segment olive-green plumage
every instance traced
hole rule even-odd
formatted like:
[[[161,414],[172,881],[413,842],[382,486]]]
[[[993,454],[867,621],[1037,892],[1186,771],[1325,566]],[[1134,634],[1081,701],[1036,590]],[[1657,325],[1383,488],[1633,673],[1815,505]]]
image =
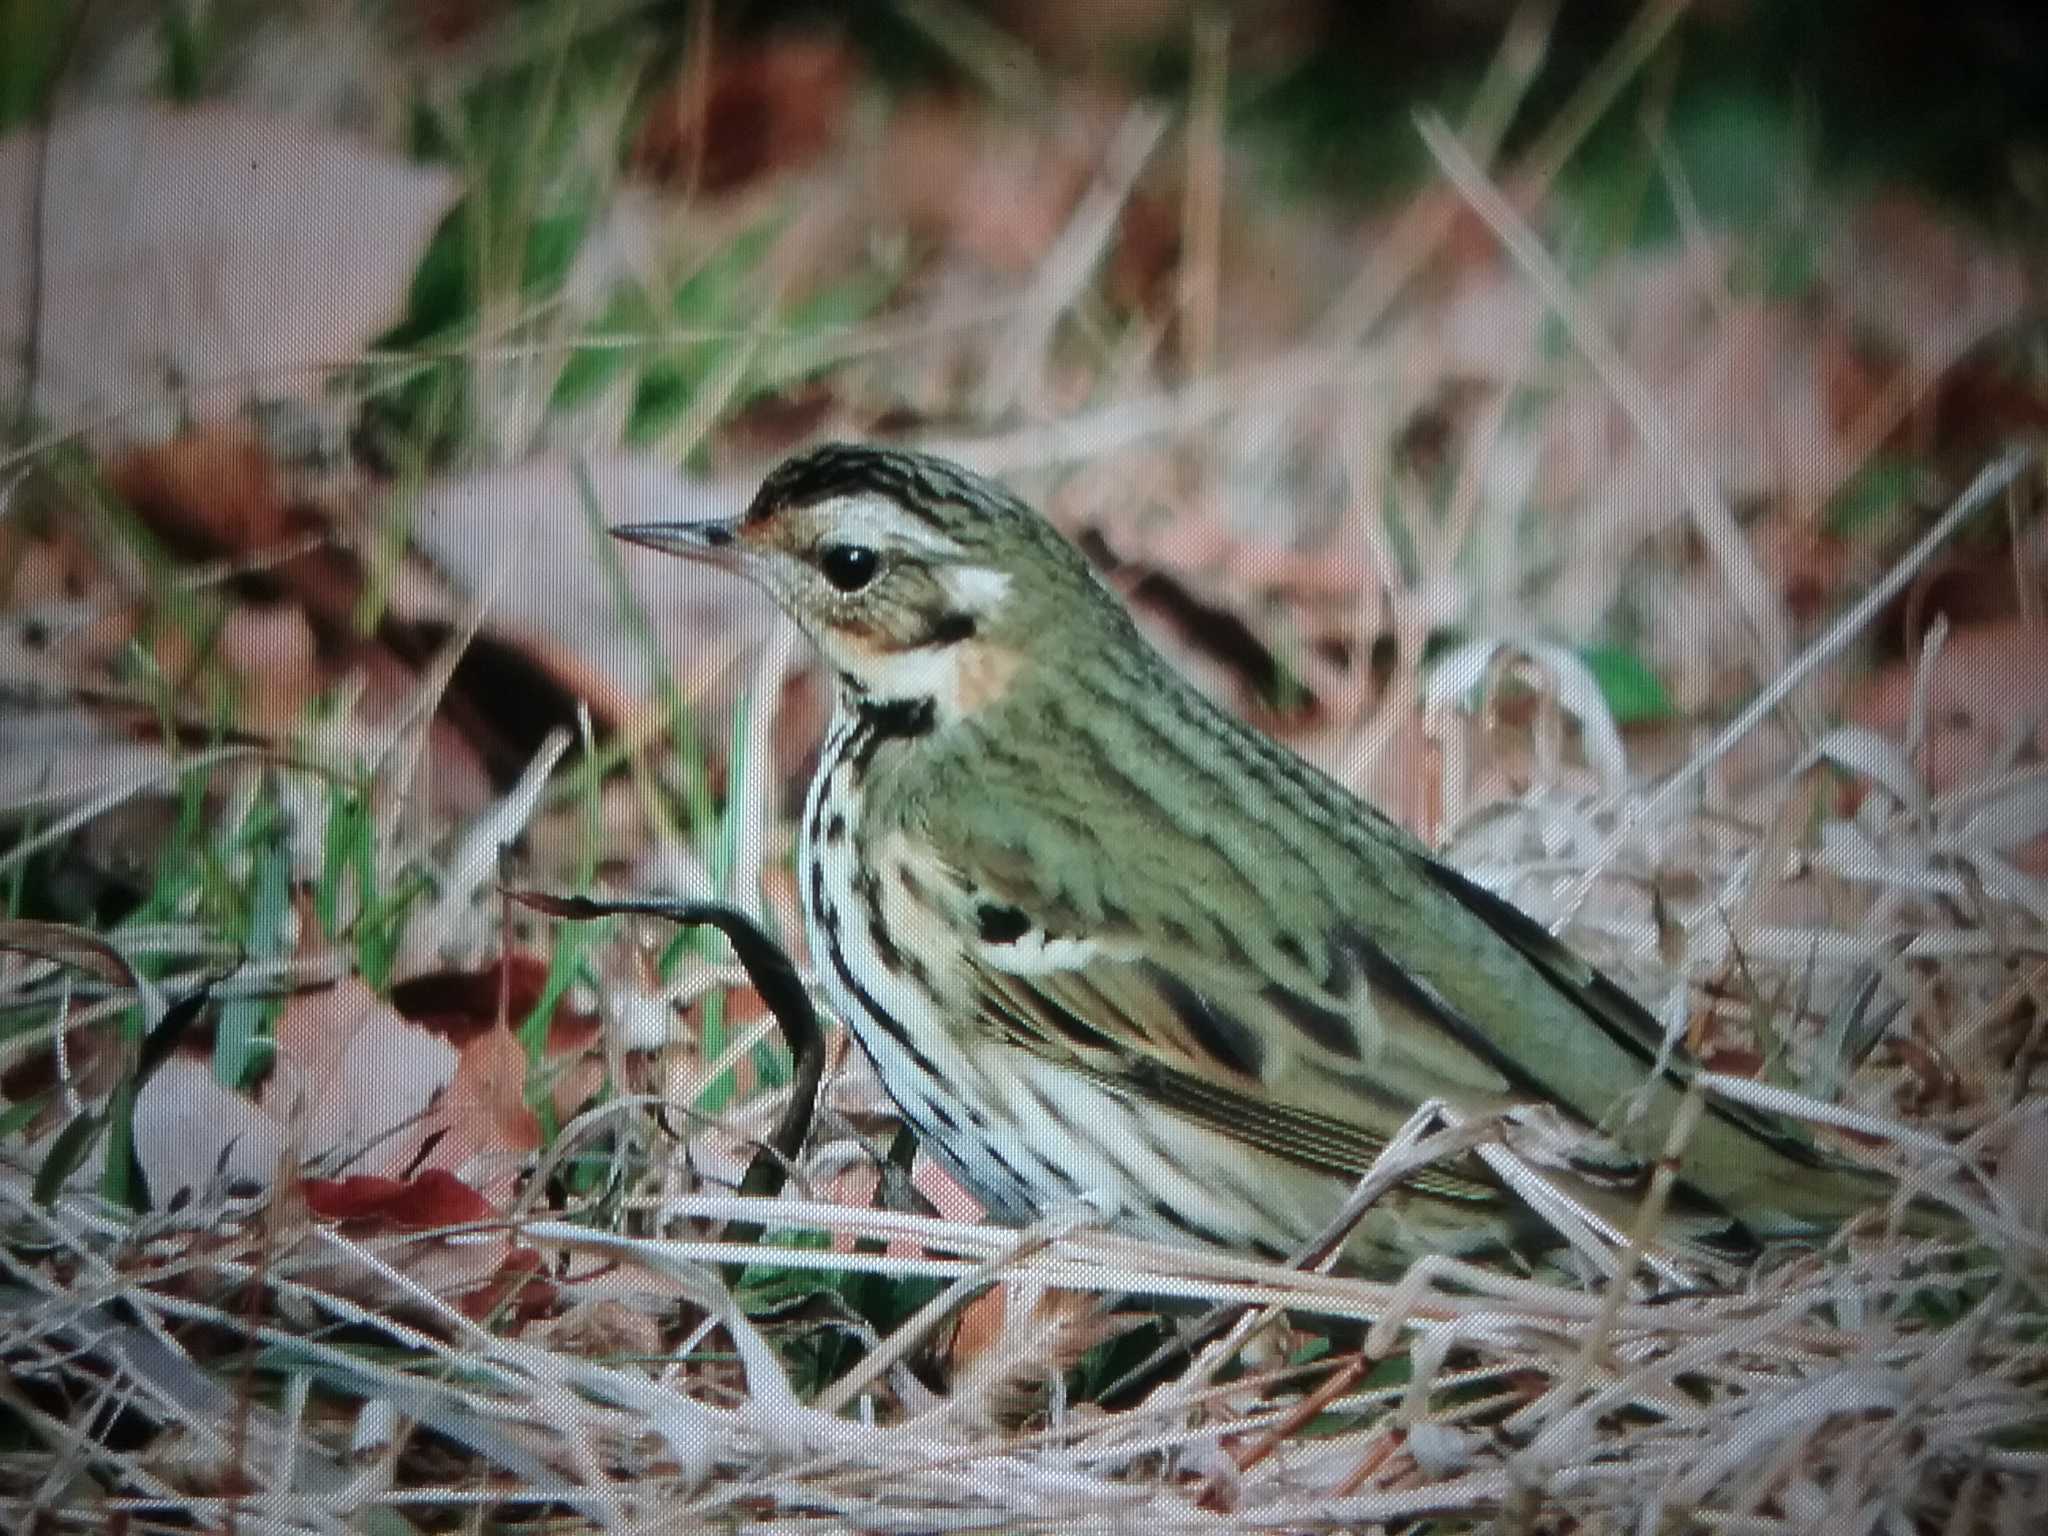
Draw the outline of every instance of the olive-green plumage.
[[[1368,804],[1207,700],[1152,648],[1074,548],[1003,488],[941,461],[898,451],[832,446],[792,459],[768,478],[746,516],[728,523],[648,525],[623,536],[726,566],[765,585],[815,640],[839,679],[840,710],[813,788],[801,854],[813,956],[828,991],[912,1122],[992,1208],[1017,1217],[1085,1192],[1132,1230],[1286,1252],[1312,1235],[1420,1103],[1440,1100],[1456,1118],[1511,1113],[1510,1144],[1597,1224],[1624,1229],[1683,1097],[1688,1067],[1637,1003],[1519,911],[1450,869]],[[1836,1222],[1884,1198],[1886,1180],[1824,1157],[1790,1124],[1713,1102],[1688,1140],[1665,1250],[1692,1259],[1744,1257],[1759,1237]],[[1350,1253],[1367,1266],[1421,1248],[1486,1246],[1538,1226],[1476,1157],[1428,1170],[1366,1217]]]

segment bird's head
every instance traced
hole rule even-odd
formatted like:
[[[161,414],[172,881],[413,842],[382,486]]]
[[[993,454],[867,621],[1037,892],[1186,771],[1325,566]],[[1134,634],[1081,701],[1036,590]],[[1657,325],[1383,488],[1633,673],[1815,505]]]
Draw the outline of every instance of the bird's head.
[[[722,568],[759,584],[797,621],[853,696],[878,700],[932,698],[942,717],[969,714],[1054,650],[1081,640],[1091,626],[1128,623],[1081,555],[1038,514],[1004,487],[942,459],[901,450],[831,444],[796,455],[771,472],[739,518],[629,525],[611,531],[627,541]]]

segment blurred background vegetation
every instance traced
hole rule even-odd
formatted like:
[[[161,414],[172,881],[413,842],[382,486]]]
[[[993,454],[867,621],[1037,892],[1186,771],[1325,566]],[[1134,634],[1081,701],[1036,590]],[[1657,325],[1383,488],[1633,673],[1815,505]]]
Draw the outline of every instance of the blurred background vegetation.
[[[1710,1065],[1991,1150],[2040,1083],[2048,836],[2048,545],[2037,469],[1932,554],[1907,555],[1986,461],[2048,431],[2048,8],[1887,0],[1265,0],[860,0],[850,5],[626,0],[0,0],[0,1214],[21,1307],[1,1315],[0,1481],[24,1509],[60,1485],[92,1523],[134,1489],[339,1486],[371,1408],[404,1402],[384,1449],[400,1492],[535,1470],[567,1440],[633,1448],[604,1474],[713,1517],[751,1518],[752,1373],[693,1279],[648,1263],[620,1296],[508,1235],[509,1215],[555,1214],[633,1242],[704,1237],[791,1084],[762,1002],[716,943],[509,910],[498,883],[734,901],[800,952],[789,826],[829,700],[763,601],[709,577],[619,556],[603,525],[734,509],[781,454],[826,435],[931,446],[1007,477],[1073,536],[1200,685],[1396,814],[1686,1020]],[[2038,1310],[1871,1282],[1866,1311],[1953,1421],[1871,1415],[1815,1450],[1710,1491],[1736,1514],[1897,1497],[1929,1528],[1965,1529],[1949,1447],[1981,1449],[2009,1511],[2039,1494]],[[855,1052],[838,1058],[803,1176],[841,1217],[804,1216],[737,1290],[824,1435],[861,1430],[829,1394],[939,1289],[857,1223],[869,1203],[974,1214],[894,1133],[893,1112]],[[958,1411],[998,1459],[1015,1424],[1066,1433],[1040,1378],[1009,1398],[1027,1357],[1084,1402],[1131,1360],[994,1289],[901,1346],[904,1368],[860,1388],[884,1423]],[[1818,1301],[1729,1373],[1640,1465],[1641,1425],[1678,1425],[1661,1380],[1594,1430],[1616,1528],[1656,1506],[1674,1472],[1831,1366],[1801,1330],[1842,1325]],[[660,1375],[659,1402],[714,1414],[703,1468],[515,1361],[461,1401],[498,1341]],[[1584,1383],[1545,1342],[1469,1360],[1472,1375],[1421,1391],[1445,1424],[1570,1398]],[[122,1272],[124,1305],[191,1348],[192,1373],[151,1379],[67,1334],[77,1289]],[[856,1444],[860,1510],[1004,1511],[1015,1462],[963,1483]],[[1148,1423],[1122,1418],[1068,1468],[1096,1510],[1120,1510]],[[1296,1475],[1355,1490],[1383,1446],[1338,1467],[1247,1455],[1232,1496],[1284,1506]],[[1678,797],[1645,792],[1759,696],[1779,706]],[[1314,1418],[1314,1434],[1381,1435],[1410,1365],[1374,1365],[1375,1400]],[[1156,1496],[1207,1518],[1225,1474],[1163,1453]],[[1781,695],[1794,657],[1894,573],[1900,590]],[[269,1450],[184,1449],[180,1420],[233,1410]],[[1870,1017],[1884,1036],[1845,1088],[1831,1054]],[[319,1340],[278,1335],[328,1305],[369,1307]],[[1497,1474],[1512,1437],[1475,1435],[1458,1454]],[[115,1402],[88,1437],[67,1428],[79,1403]],[[825,1456],[804,1489],[850,1499]],[[1439,1475],[1400,1453],[1400,1489]],[[795,1262],[837,1242],[844,1272]]]

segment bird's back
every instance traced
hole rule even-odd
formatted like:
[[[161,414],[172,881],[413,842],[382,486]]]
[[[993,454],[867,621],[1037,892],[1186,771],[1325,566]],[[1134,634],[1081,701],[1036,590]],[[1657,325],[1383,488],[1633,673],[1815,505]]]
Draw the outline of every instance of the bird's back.
[[[1007,1009],[1055,1020],[1046,1044],[1143,1091],[1150,1084],[1170,1109],[1216,1094],[1264,1140],[1344,1178],[1426,1098],[1468,1115],[1542,1103],[1558,1108],[1569,1128],[1600,1127],[1614,1146],[1589,1143],[1580,1160],[1613,1189],[1633,1189],[1663,1149],[1689,1070],[1639,1004],[1517,909],[1431,857],[1415,839],[1316,769],[1209,703],[1137,638],[1072,659],[1090,686],[1033,687],[1028,676],[995,706],[877,765],[887,819],[958,876],[956,899],[1066,946],[1066,961],[1020,977],[1001,943],[982,947]],[[1684,1188],[1710,1228],[1738,1211],[1766,1230],[1843,1219],[1883,1194],[1881,1178],[1829,1161],[1789,1124],[1713,1102],[1689,1139],[1683,1166]],[[1098,1038],[1077,1040],[1065,1014]],[[1332,1127],[1368,1133],[1348,1142]]]

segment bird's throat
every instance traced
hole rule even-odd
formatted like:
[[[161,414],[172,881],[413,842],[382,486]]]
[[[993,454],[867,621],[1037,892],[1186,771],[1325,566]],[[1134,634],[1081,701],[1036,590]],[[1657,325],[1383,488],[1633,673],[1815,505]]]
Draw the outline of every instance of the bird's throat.
[[[948,726],[977,715],[1003,699],[1012,690],[1024,663],[1019,651],[988,639],[967,639],[864,654],[856,667],[841,667],[841,689],[850,708],[901,707],[922,704],[929,712],[928,729]]]

